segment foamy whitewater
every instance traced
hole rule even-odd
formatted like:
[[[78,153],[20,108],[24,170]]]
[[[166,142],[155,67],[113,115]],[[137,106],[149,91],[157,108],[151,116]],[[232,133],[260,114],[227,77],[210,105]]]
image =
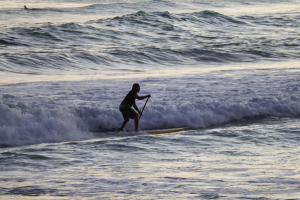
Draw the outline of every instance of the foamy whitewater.
[[[5,0],[0,3],[0,199],[300,199],[300,177],[299,173],[300,145],[300,0],[279,1],[195,0],[119,0],[113,1],[97,0],[70,1],[66,0],[50,1],[9,1]],[[141,87],[140,96],[151,94],[140,121],[139,132],[135,134],[133,119],[126,125],[124,133],[119,131],[123,118],[118,109],[120,103],[131,88],[133,83],[139,83]],[[158,135],[148,135],[147,131],[187,127],[191,128],[180,132]],[[137,101],[138,108],[142,109],[147,100]]]

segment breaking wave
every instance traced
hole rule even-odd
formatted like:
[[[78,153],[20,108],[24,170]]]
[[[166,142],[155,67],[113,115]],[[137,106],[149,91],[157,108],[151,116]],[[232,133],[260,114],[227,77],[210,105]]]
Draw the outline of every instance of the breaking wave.
[[[96,138],[96,136],[89,130],[96,130],[103,132],[116,131],[120,126],[123,120],[121,113],[115,108],[84,107],[70,108],[54,108],[56,109],[34,107],[8,106],[4,104],[0,104],[0,109],[1,115],[0,124],[1,140],[0,147],[25,145],[45,143],[73,141]],[[140,122],[140,129],[144,130],[172,128],[189,126],[196,129],[201,128],[206,128],[232,122],[245,121],[263,117],[300,117],[300,102],[298,98],[294,97],[290,99],[274,99],[254,98],[245,103],[223,103],[218,101],[199,104],[167,105],[151,105],[147,107]],[[130,132],[135,128],[131,120],[126,127],[126,130]]]

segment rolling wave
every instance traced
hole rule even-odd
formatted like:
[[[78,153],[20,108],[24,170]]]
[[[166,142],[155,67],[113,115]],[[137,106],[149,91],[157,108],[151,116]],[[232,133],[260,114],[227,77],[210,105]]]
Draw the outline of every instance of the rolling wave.
[[[14,105],[8,105],[1,103],[0,108],[1,115],[0,120],[0,126],[1,138],[0,147],[27,145],[41,143],[74,141],[94,138],[97,136],[87,131],[96,129],[103,132],[118,130],[123,120],[121,113],[115,108],[102,108],[93,106],[87,107],[83,106],[74,108],[59,107],[55,108],[49,108],[22,104]],[[140,120],[140,128],[144,130],[172,128],[189,126],[193,128],[204,128],[221,125],[225,123],[244,121],[265,117],[300,117],[300,104],[299,99],[295,98],[284,99],[256,98],[252,98],[248,102],[240,103],[224,103],[220,101],[210,102],[199,104],[167,105],[160,104],[148,106],[143,116],[148,121]],[[128,130],[134,130],[133,123],[129,122],[126,128]],[[3,98],[14,98],[14,96],[3,96]]]
[[[298,28],[300,17],[289,16],[273,17],[244,16],[236,17],[229,16],[213,11],[206,10],[200,12],[176,14],[165,12],[148,12],[142,11],[117,17],[91,21],[81,24],[77,22],[61,24],[38,24],[34,27],[17,27],[11,28],[1,34],[0,43],[3,48],[0,52],[1,61],[0,70],[18,73],[46,73],[53,69],[57,69],[56,73],[63,73],[63,71],[92,69],[100,72],[108,67],[117,67],[121,64],[136,66],[142,64],[148,65],[159,64],[163,66],[170,64],[188,64],[209,63],[252,62],[262,60],[298,59],[300,42],[294,35],[295,29],[288,31],[287,27]],[[274,31],[284,34],[272,36]]]

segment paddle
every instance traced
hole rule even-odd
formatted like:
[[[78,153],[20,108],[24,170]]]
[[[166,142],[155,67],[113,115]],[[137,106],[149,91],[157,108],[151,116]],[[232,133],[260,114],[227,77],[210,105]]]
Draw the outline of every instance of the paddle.
[[[143,108],[140,116],[139,117],[139,121],[141,117],[144,109],[150,97],[148,97],[146,102],[145,103],[144,107]]]

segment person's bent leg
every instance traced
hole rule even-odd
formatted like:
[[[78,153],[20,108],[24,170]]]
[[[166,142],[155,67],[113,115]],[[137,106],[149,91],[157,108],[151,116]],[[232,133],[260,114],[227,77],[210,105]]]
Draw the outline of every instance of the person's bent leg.
[[[135,130],[137,133],[138,129],[139,120],[139,116],[137,113],[135,116]]]
[[[125,126],[129,120],[124,120],[124,121],[121,126],[120,130],[123,131],[123,130]]]

